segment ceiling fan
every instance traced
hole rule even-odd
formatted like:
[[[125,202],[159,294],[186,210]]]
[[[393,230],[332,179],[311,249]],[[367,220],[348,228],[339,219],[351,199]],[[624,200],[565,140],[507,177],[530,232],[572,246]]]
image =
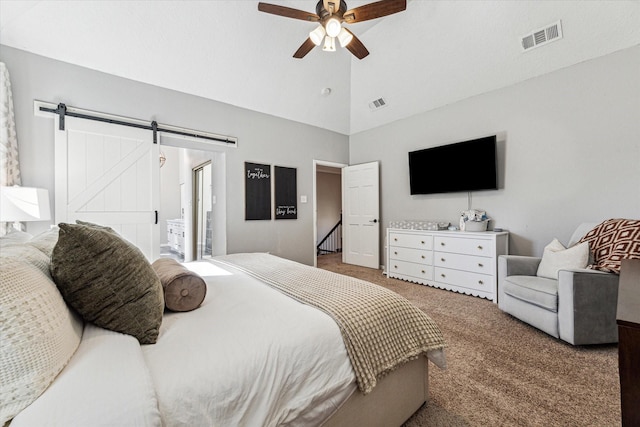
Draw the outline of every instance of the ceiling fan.
[[[292,8],[261,2],[257,4],[259,11],[290,18],[319,23],[318,27],[310,32],[309,36],[293,55],[294,58],[302,58],[306,55],[316,46],[320,45],[324,39],[323,50],[328,51],[335,51],[336,37],[341,46],[346,48],[360,60],[370,53],[360,40],[349,30],[343,27],[343,23],[351,24],[365,21],[397,13],[406,10],[406,0],[383,0],[347,10],[347,6],[345,0],[321,0],[316,4],[316,14]]]

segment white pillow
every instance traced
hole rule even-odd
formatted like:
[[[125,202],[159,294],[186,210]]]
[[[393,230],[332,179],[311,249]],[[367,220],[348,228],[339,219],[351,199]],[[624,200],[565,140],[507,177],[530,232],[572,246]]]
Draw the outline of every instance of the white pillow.
[[[82,334],[83,324],[70,310],[65,303],[54,282],[35,266],[19,259],[3,255],[0,260],[0,425],[3,425],[35,400],[50,384],[67,363],[78,347]],[[30,250],[40,253],[34,247]]]
[[[565,248],[556,238],[544,248],[543,256],[537,271],[537,276],[553,279],[558,279],[558,270],[565,269],[571,269],[584,268],[588,265],[589,251],[589,247],[587,242],[580,243],[569,248]]]
[[[33,236],[29,233],[13,229],[3,236],[0,236],[0,247],[4,247],[8,245],[19,244],[29,241]]]

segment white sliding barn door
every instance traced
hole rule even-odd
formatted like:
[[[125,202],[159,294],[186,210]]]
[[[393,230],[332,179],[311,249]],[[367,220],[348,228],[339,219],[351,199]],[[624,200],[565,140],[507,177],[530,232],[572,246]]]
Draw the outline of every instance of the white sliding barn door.
[[[122,236],[134,244],[152,261],[159,256],[159,225],[157,221],[157,212],[159,205],[159,145],[153,143],[153,133],[148,130],[65,116],[65,131],[58,130],[58,117],[56,117],[55,154],[55,221],[70,223],[80,220],[110,226]]]
[[[343,262],[378,269],[379,265],[379,237],[380,233],[379,214],[379,162],[372,162],[342,168],[343,214]]]

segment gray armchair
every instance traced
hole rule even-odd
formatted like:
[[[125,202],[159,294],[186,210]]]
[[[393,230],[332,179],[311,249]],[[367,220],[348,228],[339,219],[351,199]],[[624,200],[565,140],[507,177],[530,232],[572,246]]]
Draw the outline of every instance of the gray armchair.
[[[616,318],[618,291],[618,275],[589,269],[580,269],[560,270],[556,280],[536,276],[541,257],[503,255],[498,258],[498,305],[500,309],[525,322],[555,337],[574,345],[613,343],[618,341]],[[570,240],[569,247],[576,242],[597,224],[584,223],[577,228]]]

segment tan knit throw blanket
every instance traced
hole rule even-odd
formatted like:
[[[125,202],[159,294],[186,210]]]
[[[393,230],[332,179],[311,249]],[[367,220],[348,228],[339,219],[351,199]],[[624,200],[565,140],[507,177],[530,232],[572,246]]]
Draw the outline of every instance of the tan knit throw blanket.
[[[404,363],[430,351],[445,348],[445,342],[440,329],[432,319],[403,297],[385,288],[365,281],[312,267],[264,253],[246,253],[213,258],[237,268],[265,282],[272,287],[300,302],[316,307],[331,316],[339,326],[351,362],[355,372],[359,389],[365,394],[369,393],[381,377]]]

